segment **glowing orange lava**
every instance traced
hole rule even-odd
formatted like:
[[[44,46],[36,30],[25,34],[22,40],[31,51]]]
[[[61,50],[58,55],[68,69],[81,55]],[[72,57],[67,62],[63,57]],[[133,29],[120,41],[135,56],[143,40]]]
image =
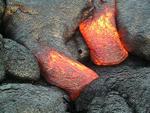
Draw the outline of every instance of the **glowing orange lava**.
[[[48,83],[55,85],[63,89],[68,92],[69,95],[71,100],[75,100],[77,98],[87,85],[91,83],[91,82],[99,77],[95,72],[78,62],[74,60],[67,57],[61,53],[53,49],[47,48],[43,48],[43,50],[37,53],[36,53],[35,57],[36,56],[39,62],[42,73],[43,77],[44,76]]]
[[[120,40],[120,38],[116,28],[115,20],[115,16],[114,9],[107,6],[105,6],[103,10],[95,12],[93,18],[88,19],[84,21],[80,24],[80,30],[90,50],[90,54],[92,59],[95,64],[100,65],[112,65],[121,63],[124,59],[125,60],[128,55],[128,53],[123,46]]]

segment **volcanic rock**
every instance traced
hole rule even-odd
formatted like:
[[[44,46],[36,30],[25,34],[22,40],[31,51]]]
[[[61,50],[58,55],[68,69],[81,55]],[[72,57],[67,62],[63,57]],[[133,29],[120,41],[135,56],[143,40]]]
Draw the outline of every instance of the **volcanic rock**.
[[[4,78],[5,72],[4,68],[3,55],[3,39],[1,35],[0,36],[0,80],[1,82]]]
[[[88,0],[64,0],[66,1],[58,0],[29,0],[22,0],[24,1],[16,0],[6,0],[7,5],[4,18],[3,17],[5,28],[5,33],[8,37],[13,39],[20,43],[21,43],[34,52],[35,51],[36,51],[38,46],[41,45],[46,45],[50,47],[54,47],[58,50],[64,52],[66,55],[71,56],[77,59],[76,56],[80,56],[80,52],[75,52],[74,53],[79,55],[73,55],[67,47],[66,44],[65,44],[74,33],[79,25],[82,14],[83,11],[90,8],[91,2]],[[74,51],[74,47],[70,50]]]
[[[53,87],[49,88],[41,86],[36,86],[29,84],[4,84],[0,86],[0,113],[66,113],[67,105],[63,99],[64,96],[66,96],[62,91],[58,89]]]
[[[149,7],[150,1],[148,0],[118,0],[117,3],[118,15],[117,20],[118,24],[118,28],[123,41],[126,47],[130,52],[142,57],[148,60],[150,60],[150,23],[150,5]]]
[[[95,97],[92,102],[90,106],[90,111],[89,109],[88,113],[132,113],[131,109],[130,108],[126,102],[125,99],[120,96],[119,95],[117,92],[110,92],[110,94],[109,92],[105,98]],[[96,105],[99,105],[99,108],[98,109],[94,109],[98,106]]]
[[[27,49],[23,46],[12,40],[8,39],[4,39],[4,48],[5,64],[5,68],[9,76],[14,77],[20,79],[34,80],[38,80],[40,77],[40,73],[39,69],[38,64],[35,58],[28,49]]]
[[[99,113],[102,111],[105,113],[112,113],[112,111],[114,111],[113,113],[121,113],[119,112],[128,113],[149,113],[150,111],[150,66],[147,62],[132,56],[127,60],[123,63],[119,65],[110,67],[101,67],[93,65],[92,63],[88,65],[100,75],[100,78],[95,85],[91,91],[91,93],[89,89],[88,95],[81,95],[82,100],[81,98],[77,103],[77,109],[80,111],[84,110],[88,110],[92,113]],[[90,104],[87,108],[86,106],[87,104],[90,103]],[[114,95],[113,91],[114,92],[116,93]],[[94,99],[92,101],[91,97],[92,98]]]

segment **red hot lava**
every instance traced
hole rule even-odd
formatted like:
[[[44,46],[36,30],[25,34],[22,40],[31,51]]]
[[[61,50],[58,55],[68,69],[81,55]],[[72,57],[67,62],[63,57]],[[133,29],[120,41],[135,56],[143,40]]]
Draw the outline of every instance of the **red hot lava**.
[[[120,38],[116,28],[115,19],[115,8],[109,7],[109,5],[105,5],[103,9],[103,10],[96,10],[92,18],[90,18],[84,21],[80,24],[80,30],[90,50],[91,59],[92,59],[95,64],[100,65],[112,65],[121,63],[124,59],[125,60],[128,55],[128,53],[125,49],[120,40]]]
[[[93,71],[82,64],[74,60],[67,57],[61,53],[60,53],[54,49],[51,49],[47,47],[35,54],[39,62],[41,71],[42,71],[42,74],[45,78],[48,83],[52,84],[61,88],[68,92],[69,95],[71,100],[75,100],[80,94],[88,84],[89,84],[94,80],[99,78],[99,76]]]

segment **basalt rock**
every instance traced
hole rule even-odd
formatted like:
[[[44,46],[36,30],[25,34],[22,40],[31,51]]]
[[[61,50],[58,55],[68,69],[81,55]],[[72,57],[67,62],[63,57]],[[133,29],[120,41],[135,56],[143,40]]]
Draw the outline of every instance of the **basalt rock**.
[[[5,64],[5,68],[8,75],[10,75],[10,77],[14,77],[20,79],[34,80],[38,80],[40,78],[40,74],[38,64],[35,58],[28,49],[27,49],[23,46],[12,40],[8,39],[4,39],[4,48]]]
[[[1,82],[4,78],[5,72],[4,68],[3,55],[3,39],[1,35],[0,36],[0,80]]]
[[[150,23],[150,6],[149,8],[150,1],[148,0],[135,0],[137,1],[131,0],[118,0],[117,3],[118,14],[117,18],[118,28],[123,41],[126,47],[130,52],[142,57],[148,60],[150,60]]]
[[[146,62],[142,60],[135,57],[131,57],[123,63],[117,66],[107,67],[99,67],[92,64],[87,65],[93,68],[92,69],[96,71],[100,76],[100,78],[97,82],[97,83],[92,86],[90,90],[88,90],[88,95],[81,95],[80,99],[77,103],[77,107],[78,111],[89,110],[89,113],[102,113],[100,112],[107,113],[149,113],[150,111],[150,96],[149,98],[150,92],[150,65]]]
[[[56,88],[53,87],[49,88],[41,86],[36,86],[29,84],[4,84],[0,86],[0,113],[68,113],[66,112],[67,108],[67,104],[63,99],[66,95],[60,90]]]
[[[95,97],[92,102],[90,106],[90,111],[89,109],[88,113],[132,113],[131,109],[130,108],[126,102],[126,100],[117,93],[119,92],[110,92],[110,94],[109,92],[105,98],[101,98]],[[97,109],[94,108],[98,107],[97,108]]]
[[[25,0],[6,0],[7,5],[4,18],[3,17],[5,28],[5,34],[10,38],[11,38],[24,45],[32,51],[33,51],[40,45],[46,45],[50,47],[54,47],[58,50],[63,52],[67,55],[73,57],[77,59],[77,57],[75,56],[80,56],[80,51],[79,53],[75,51],[74,53],[79,55],[74,55],[70,53],[73,53],[67,48],[66,43],[76,30],[80,22],[81,16],[83,12],[87,9],[88,10],[91,6],[91,2],[88,0],[64,0],[66,1],[60,0],[30,0],[31,1]],[[74,47],[70,50],[74,52]]]

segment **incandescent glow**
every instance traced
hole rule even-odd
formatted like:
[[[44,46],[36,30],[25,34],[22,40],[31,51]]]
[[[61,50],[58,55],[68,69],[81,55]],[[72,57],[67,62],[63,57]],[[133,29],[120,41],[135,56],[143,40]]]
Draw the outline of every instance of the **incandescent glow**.
[[[106,30],[106,32],[111,31],[109,30],[114,31],[115,34],[117,34],[116,30],[110,21],[110,18],[114,18],[113,17],[112,13],[108,12],[107,13],[100,16],[97,20],[98,21],[94,21],[92,22],[90,27],[92,27],[89,29],[94,30],[95,30],[97,34],[101,34],[105,33],[101,31]]]
[[[118,64],[122,62],[128,55],[128,53],[123,46],[120,40],[120,38],[116,28],[115,22],[115,18],[114,9],[107,6],[105,6],[103,10],[95,12],[93,18],[88,19],[84,21],[80,24],[80,30],[90,50],[90,54],[92,59],[95,64],[100,65],[109,65]]]
[[[55,85],[63,89],[68,92],[69,95],[71,100],[75,100],[77,98],[87,85],[91,83],[91,82],[99,77],[96,73],[82,64],[74,60],[67,57],[61,53],[60,53],[54,49],[46,48],[45,50],[43,47],[43,50],[38,52],[35,56],[36,56],[40,65],[41,70],[43,75],[48,83]]]

